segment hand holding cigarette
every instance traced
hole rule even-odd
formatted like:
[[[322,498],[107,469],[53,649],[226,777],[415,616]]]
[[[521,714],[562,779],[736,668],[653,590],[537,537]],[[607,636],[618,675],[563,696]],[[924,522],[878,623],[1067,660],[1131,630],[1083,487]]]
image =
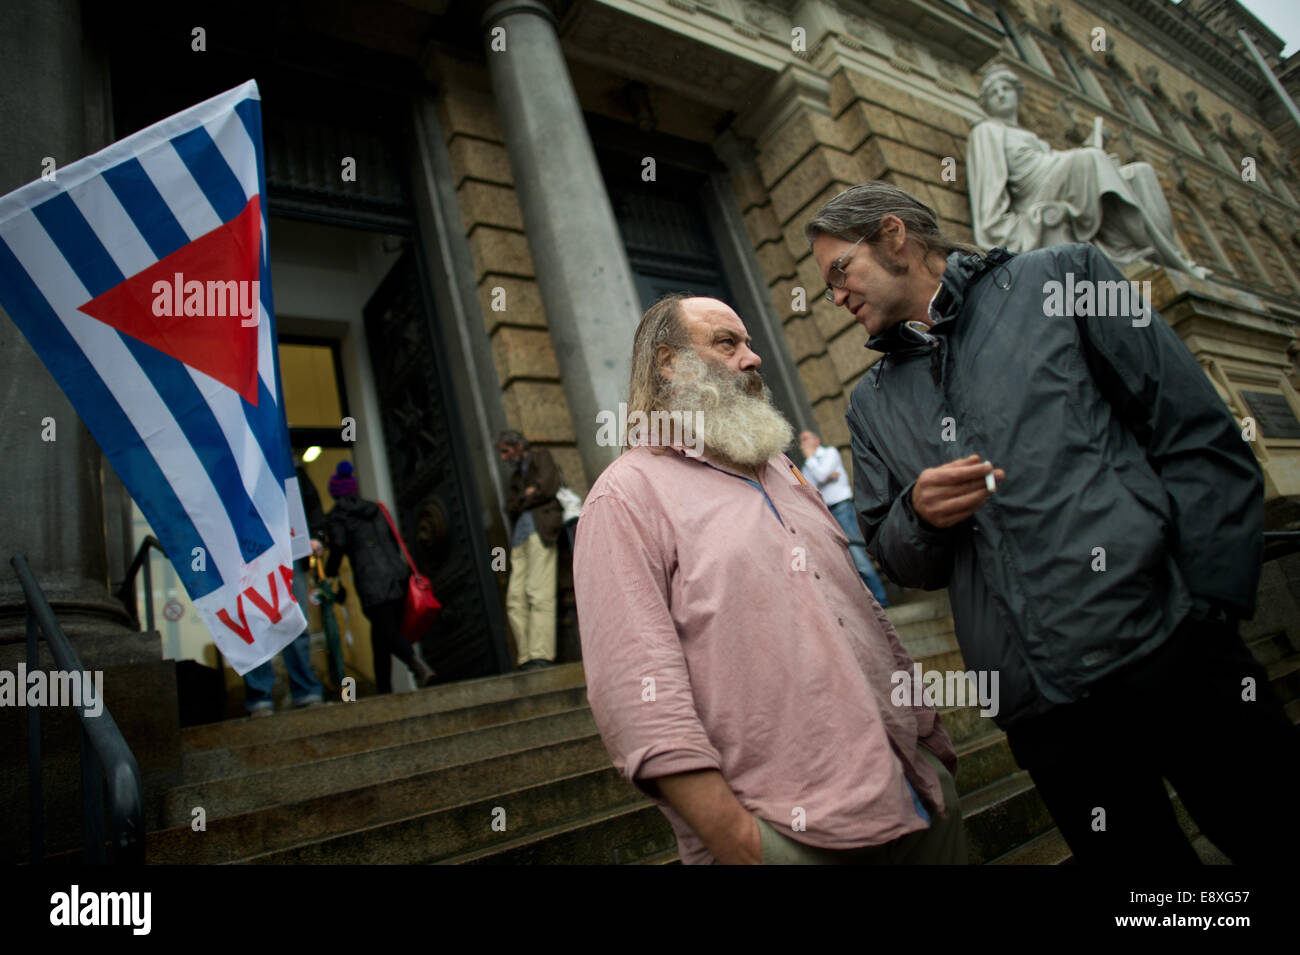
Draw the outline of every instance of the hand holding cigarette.
[[[937,528],[948,528],[973,515],[996,490],[997,483],[1005,479],[1005,472],[976,455],[971,456],[922,471],[912,488],[912,503],[914,511],[925,523]]]

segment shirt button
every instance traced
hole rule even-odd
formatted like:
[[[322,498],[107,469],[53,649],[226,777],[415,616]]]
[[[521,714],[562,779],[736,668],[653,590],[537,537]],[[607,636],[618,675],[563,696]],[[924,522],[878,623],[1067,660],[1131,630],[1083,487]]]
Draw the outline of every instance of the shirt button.
[[[814,575],[815,579],[820,579],[820,573],[818,572],[814,572]]]
[[[837,620],[838,624],[842,627],[844,626],[842,616],[841,618],[837,618]]]

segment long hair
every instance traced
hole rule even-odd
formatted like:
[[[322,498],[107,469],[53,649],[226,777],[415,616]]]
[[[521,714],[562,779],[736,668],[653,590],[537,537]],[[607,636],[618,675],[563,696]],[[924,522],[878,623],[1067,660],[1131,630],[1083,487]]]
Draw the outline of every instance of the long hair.
[[[689,345],[689,338],[681,316],[680,303],[686,299],[697,297],[693,292],[673,292],[660,297],[644,314],[635,332],[627,404],[628,416],[639,410],[648,416],[649,412],[667,410],[663,405],[663,378],[659,372],[656,354],[659,345],[664,344],[676,350]]]
[[[982,256],[981,249],[949,237],[940,231],[934,210],[897,187],[883,181],[870,181],[850,188],[831,199],[806,225],[804,231],[810,245],[822,234],[853,243],[865,236],[867,244],[876,244],[883,218],[891,214],[898,217],[906,227],[908,239],[917,241],[925,260],[933,253],[946,259],[954,250]]]

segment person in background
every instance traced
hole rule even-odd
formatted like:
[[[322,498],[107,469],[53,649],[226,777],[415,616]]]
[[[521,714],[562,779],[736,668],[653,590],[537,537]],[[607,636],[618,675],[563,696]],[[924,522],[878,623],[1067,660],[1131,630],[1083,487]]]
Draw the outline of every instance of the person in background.
[[[547,449],[532,447],[520,432],[506,429],[497,436],[498,457],[511,468],[506,504],[507,514],[513,522],[510,559],[511,568],[507,594],[507,614],[517,642],[517,668],[523,670],[536,669],[553,664],[556,651],[557,542],[563,523],[563,510],[555,496],[561,485],[560,473]]]
[[[850,542],[850,553],[861,578],[882,608],[889,606],[884,587],[865,549],[852,504],[852,493],[839,450],[832,446],[823,446],[817,433],[806,429],[799,435],[800,447],[805,459],[802,471],[805,477],[818,489],[831,514],[844,531]]]
[[[290,683],[290,693],[294,708],[304,708],[321,705],[323,701],[323,688],[310,666],[310,631],[305,627],[303,632],[281,652]],[[271,716],[274,712],[273,692],[275,676],[272,660],[267,661],[245,674],[246,708],[250,716],[259,717]],[[300,461],[296,459],[296,470],[307,519],[313,555],[321,553],[325,519],[318,491],[308,477]],[[308,558],[304,557],[294,562],[293,587],[296,600],[306,618],[308,614],[306,576]]]
[[[327,519],[330,550],[325,572],[327,577],[336,578],[342,559],[346,556],[352,567],[355,591],[370,625],[376,684],[379,694],[391,693],[391,657],[395,656],[410,668],[418,686],[431,685],[436,674],[415,652],[414,648],[399,634],[411,569],[399,549],[386,518],[376,503],[361,497],[351,463],[345,460],[339,463],[327,489],[336,502]]]

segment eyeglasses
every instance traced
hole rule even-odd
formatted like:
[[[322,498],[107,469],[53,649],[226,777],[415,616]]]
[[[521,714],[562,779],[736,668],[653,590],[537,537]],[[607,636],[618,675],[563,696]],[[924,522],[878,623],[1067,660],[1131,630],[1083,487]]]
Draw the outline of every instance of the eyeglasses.
[[[824,293],[824,298],[833,305],[835,301],[835,291],[842,288],[846,285],[848,277],[842,266],[853,253],[858,245],[866,238],[865,234],[851,246],[849,250],[836,260],[829,269],[828,284]]]

